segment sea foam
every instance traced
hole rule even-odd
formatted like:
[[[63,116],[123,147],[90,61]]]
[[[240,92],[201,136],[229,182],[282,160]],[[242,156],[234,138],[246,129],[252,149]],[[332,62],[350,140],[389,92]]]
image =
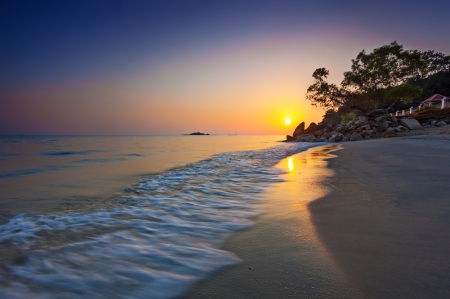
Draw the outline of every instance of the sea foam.
[[[184,294],[197,282],[224,267],[239,263],[239,258],[232,253],[219,249],[226,238],[238,231],[252,226],[254,217],[262,212],[260,202],[262,193],[271,183],[280,181],[282,170],[272,167],[282,159],[309,148],[312,144],[300,143],[286,143],[263,150],[223,153],[197,163],[144,177],[128,189],[129,193],[113,204],[110,209],[91,212],[33,216],[22,214],[16,216],[0,227],[0,253],[3,257],[0,267],[0,298],[72,298],[76,296],[84,298],[170,298]]]

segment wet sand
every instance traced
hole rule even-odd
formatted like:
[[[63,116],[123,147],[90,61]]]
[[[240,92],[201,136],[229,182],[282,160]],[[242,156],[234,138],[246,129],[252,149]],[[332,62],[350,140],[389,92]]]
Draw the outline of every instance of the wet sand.
[[[313,223],[319,238],[338,268],[365,298],[450,298],[450,135],[434,135],[429,133],[419,136],[344,143],[343,149],[334,153],[339,157],[329,160],[329,167],[337,173],[331,180],[333,191],[324,197],[309,204]]]
[[[342,274],[337,271],[329,257],[327,252],[316,237],[315,229],[310,220],[310,214],[307,207],[310,202],[326,195],[331,189],[328,185],[323,183],[329,180],[334,173],[327,167],[326,159],[333,157],[330,153],[340,147],[335,144],[314,148],[281,161],[277,167],[283,168],[288,173],[282,177],[287,181],[275,185],[268,190],[264,204],[266,212],[256,220],[256,226],[229,239],[223,248],[234,253],[242,259],[242,263],[218,273],[206,281],[199,283],[187,298],[360,298],[354,293],[354,288],[346,283]]]

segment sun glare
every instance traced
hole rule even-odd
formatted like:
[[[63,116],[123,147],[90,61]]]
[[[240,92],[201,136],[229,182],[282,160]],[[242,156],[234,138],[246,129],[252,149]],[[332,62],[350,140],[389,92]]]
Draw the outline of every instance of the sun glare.
[[[290,125],[291,123],[291,119],[289,118],[285,118],[284,122],[285,122],[286,125]]]

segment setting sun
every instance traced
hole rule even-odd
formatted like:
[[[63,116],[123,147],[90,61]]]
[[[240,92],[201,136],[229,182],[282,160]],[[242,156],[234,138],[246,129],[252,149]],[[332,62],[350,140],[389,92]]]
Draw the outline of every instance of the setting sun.
[[[290,125],[291,123],[291,119],[290,118],[286,118],[284,121],[286,125]]]

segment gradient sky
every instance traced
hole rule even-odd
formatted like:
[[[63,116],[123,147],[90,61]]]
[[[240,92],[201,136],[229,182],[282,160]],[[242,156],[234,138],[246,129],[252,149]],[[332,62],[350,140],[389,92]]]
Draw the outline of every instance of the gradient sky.
[[[0,6],[0,134],[178,134],[199,131],[217,134],[288,134],[300,122],[320,121],[323,111],[312,106],[304,99],[307,87],[312,83],[312,73],[316,68],[325,67],[331,71],[330,81],[340,83],[344,71],[350,70],[351,60],[364,48],[367,52],[396,40],[407,49],[432,50],[450,54],[450,1],[339,1],[333,0],[297,1],[214,1],[170,1],[106,1],[38,1],[2,0]],[[294,121],[289,127],[283,123],[286,116]]]

